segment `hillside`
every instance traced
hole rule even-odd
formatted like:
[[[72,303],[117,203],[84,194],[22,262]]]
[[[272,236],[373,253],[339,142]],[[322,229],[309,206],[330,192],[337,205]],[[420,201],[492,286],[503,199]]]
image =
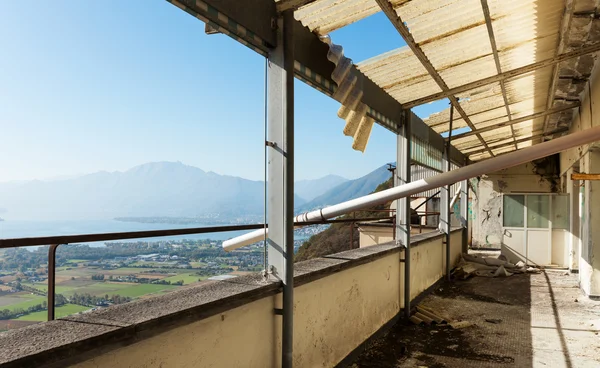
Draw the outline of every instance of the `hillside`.
[[[320,208],[331,205],[369,194],[380,184],[386,181],[391,175],[387,168],[387,165],[383,165],[369,174],[354,180],[350,180],[334,187],[305,204],[301,206],[297,206],[298,210],[305,211]]]
[[[333,224],[326,230],[309,238],[299,249],[295,257],[296,262],[305,260],[356,248],[358,247],[359,234],[355,229],[353,232],[353,240],[350,239],[349,223],[339,223]],[[373,210],[378,210],[389,209],[391,202],[372,207],[368,210],[356,212],[355,217],[359,218],[374,218],[389,217],[389,212],[373,212]],[[388,189],[394,185],[388,171],[388,179],[376,187],[373,193]],[[346,215],[339,219],[350,218]]]
[[[310,201],[321,195],[325,193],[331,189],[339,185],[348,181],[348,179],[335,175],[328,175],[319,179],[309,180],[300,180],[295,182],[294,190],[297,195],[306,201]],[[297,203],[296,206],[300,206]]]

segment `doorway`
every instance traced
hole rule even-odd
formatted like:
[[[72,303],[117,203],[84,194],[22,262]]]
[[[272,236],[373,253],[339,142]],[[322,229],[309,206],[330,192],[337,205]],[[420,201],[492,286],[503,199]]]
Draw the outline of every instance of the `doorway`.
[[[569,222],[569,201],[567,195],[549,194],[508,194],[503,196],[503,236],[502,245],[503,251],[515,259],[521,260],[528,264],[539,265],[549,265],[553,264],[561,266],[568,262],[567,241]]]

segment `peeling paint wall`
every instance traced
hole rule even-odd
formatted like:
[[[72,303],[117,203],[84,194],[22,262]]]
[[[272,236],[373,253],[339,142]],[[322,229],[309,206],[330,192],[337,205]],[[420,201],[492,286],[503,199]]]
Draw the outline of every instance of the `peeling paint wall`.
[[[479,248],[500,248],[503,234],[502,221],[502,194],[519,193],[558,193],[561,187],[558,172],[558,156],[552,156],[547,158],[489,174],[471,180],[472,188],[474,188],[472,198],[473,214],[471,219],[472,223],[472,247]]]
[[[578,198],[578,218],[571,223],[579,227],[572,232],[570,242],[571,247],[569,254],[578,255],[578,261],[572,263],[578,267],[580,287],[587,295],[600,296],[600,257],[595,255],[600,254],[600,226],[593,226],[599,222],[595,219],[600,218],[600,194],[600,182],[594,181],[570,181],[570,172],[593,173],[600,173],[600,144],[595,144],[580,146],[560,153],[560,170],[563,174],[568,186],[572,186],[573,193],[572,198]],[[600,70],[595,66],[589,83],[582,94],[582,104],[571,125],[569,133],[585,130],[600,125],[600,116],[598,108],[600,104]]]

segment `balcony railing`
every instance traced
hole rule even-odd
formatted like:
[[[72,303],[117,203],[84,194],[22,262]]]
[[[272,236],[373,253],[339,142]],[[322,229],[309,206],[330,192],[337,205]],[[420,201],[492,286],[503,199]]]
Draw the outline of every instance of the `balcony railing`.
[[[261,229],[265,228],[265,224],[246,224],[244,225],[236,225],[192,228],[122,232],[71,235],[39,237],[0,239],[0,249],[15,248],[33,246],[44,246],[49,245],[48,260],[47,321],[55,320],[56,264],[56,254],[57,248],[61,245],[79,243],[137,239],[199,234],[216,233]],[[296,225],[307,226],[312,225],[342,223],[349,223],[351,233],[350,238],[352,241],[353,229],[355,222],[366,221],[377,219],[396,219],[393,216],[377,218],[358,218],[353,215],[352,218],[327,220],[299,223],[294,224]],[[368,212],[377,212],[377,210],[371,210]],[[389,209],[384,211],[389,213]]]

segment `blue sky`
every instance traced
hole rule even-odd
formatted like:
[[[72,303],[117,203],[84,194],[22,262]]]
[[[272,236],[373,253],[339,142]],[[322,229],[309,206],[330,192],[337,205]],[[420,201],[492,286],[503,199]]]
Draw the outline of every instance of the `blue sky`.
[[[150,161],[178,161],[219,173],[259,180],[263,178],[264,126],[264,58],[223,35],[205,36],[203,23],[163,0],[101,1],[55,1],[49,2],[0,1],[0,134],[2,138],[2,151],[0,155],[0,181],[50,178],[107,170],[123,170]],[[365,154],[351,150],[352,139],[341,134],[345,123],[336,117],[339,103],[300,82],[296,81],[296,179],[310,179],[332,174],[355,178],[395,159],[395,136],[376,124]],[[357,62],[404,45],[401,38],[381,13],[331,34],[333,41],[345,47],[346,55]],[[418,108],[415,112],[423,117],[447,107],[447,102],[441,101]]]

